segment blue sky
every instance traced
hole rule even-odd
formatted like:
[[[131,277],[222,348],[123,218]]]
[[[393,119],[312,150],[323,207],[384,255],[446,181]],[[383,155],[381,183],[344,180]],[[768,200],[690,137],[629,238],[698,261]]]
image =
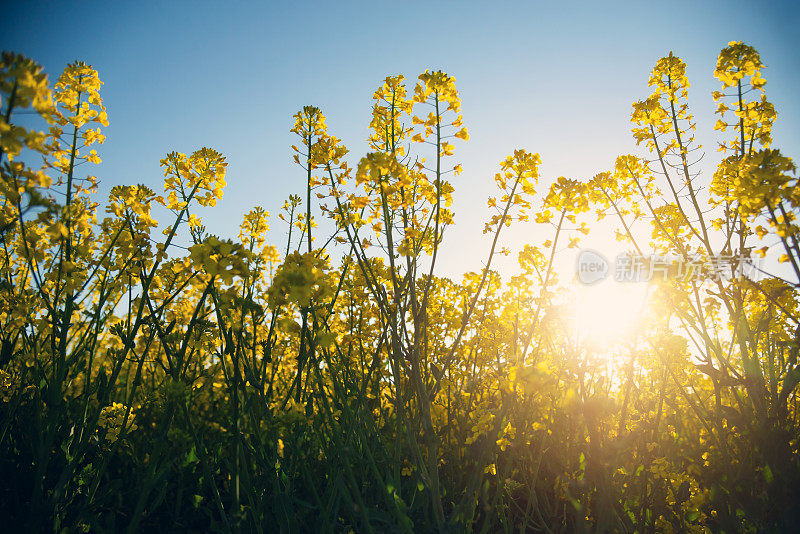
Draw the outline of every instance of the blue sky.
[[[424,69],[441,69],[455,76],[471,140],[455,151],[466,172],[454,178],[456,225],[446,240],[443,271],[453,274],[480,268],[486,248],[476,239],[488,214],[486,199],[493,191],[493,175],[500,160],[517,147],[541,153],[544,178],[566,177],[587,178],[610,167],[617,155],[636,151],[629,126],[631,103],[648,95],[647,80],[655,61],[672,50],[689,64],[690,102],[698,122],[698,138],[706,147],[709,164],[717,161],[711,91],[719,87],[712,74],[718,52],[729,40],[742,40],[758,48],[766,65],[767,95],[780,112],[773,145],[794,158],[800,154],[800,106],[796,97],[800,81],[800,54],[796,38],[800,8],[790,2],[499,2],[494,4],[465,2],[317,3],[187,3],[177,2],[104,2],[12,3],[0,19],[1,48],[20,52],[43,64],[53,81],[68,62],[79,59],[95,66],[105,84],[102,94],[109,111],[108,141],[99,149],[103,162],[95,173],[102,179],[102,196],[117,183],[143,183],[160,191],[162,180],[158,160],[171,150],[190,152],[205,145],[228,156],[228,183],[222,203],[202,216],[210,232],[234,236],[242,214],[257,204],[273,213],[272,242],[283,243],[285,229],[275,215],[289,194],[303,190],[303,172],[291,163],[291,116],[305,104],[317,105],[327,115],[329,129],[350,147],[352,165],[364,154],[373,93],[385,75],[404,74],[411,84]],[[513,249],[520,247],[530,229],[521,228],[509,235]]]

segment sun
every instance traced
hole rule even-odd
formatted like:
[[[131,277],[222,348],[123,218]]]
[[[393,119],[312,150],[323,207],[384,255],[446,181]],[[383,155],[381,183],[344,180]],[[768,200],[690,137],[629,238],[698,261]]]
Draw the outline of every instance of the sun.
[[[592,285],[582,284],[576,281],[572,290],[570,302],[572,325],[578,339],[588,344],[603,348],[611,348],[631,339],[643,327],[643,317],[648,296],[648,283],[622,283],[607,279]]]

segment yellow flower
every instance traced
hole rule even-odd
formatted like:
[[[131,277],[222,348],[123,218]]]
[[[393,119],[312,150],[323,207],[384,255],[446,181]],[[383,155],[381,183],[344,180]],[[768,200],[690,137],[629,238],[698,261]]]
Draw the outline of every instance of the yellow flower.
[[[130,411],[127,422],[127,428],[123,428],[123,424],[127,407],[120,403],[114,402],[111,406],[107,406],[102,409],[97,422],[98,432],[105,430],[104,438],[111,443],[116,442],[122,432],[132,432],[138,428],[135,422],[135,415],[133,410]]]
[[[307,307],[313,303],[318,303],[328,297],[332,289],[325,279],[326,260],[317,257],[316,252],[302,254],[295,252],[286,257],[282,265],[278,268],[268,293],[269,304],[273,307],[281,306],[291,302],[303,307]]]

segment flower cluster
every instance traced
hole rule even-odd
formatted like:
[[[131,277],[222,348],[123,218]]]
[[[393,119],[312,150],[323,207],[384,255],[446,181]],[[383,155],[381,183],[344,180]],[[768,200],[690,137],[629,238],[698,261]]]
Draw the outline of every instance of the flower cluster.
[[[249,254],[242,245],[228,240],[221,240],[211,235],[201,243],[193,245],[189,250],[192,264],[197,269],[202,269],[208,276],[217,277],[227,284],[231,284],[234,276],[239,277],[245,276],[248,271],[246,260]]]
[[[69,65],[58,79],[55,88],[56,112],[54,116],[54,125],[50,127],[50,134],[52,149],[50,156],[50,165],[66,174],[77,158],[98,165],[101,161],[95,149],[84,152],[78,149],[86,148],[96,143],[101,144],[106,140],[99,127],[107,127],[109,123],[106,110],[99,92],[103,83],[99,78],[97,71],[83,62],[76,62]],[[72,134],[80,131],[83,142],[83,147],[73,147],[71,143],[64,141],[64,133]],[[84,127],[94,122],[98,127],[94,129]]]
[[[125,420],[125,415],[128,410],[126,406],[115,401],[112,405],[104,407],[101,411],[97,423],[98,433],[104,432],[103,436],[105,440],[112,444],[116,442],[121,434],[133,432],[138,428],[135,421],[135,415],[132,409],[128,415],[127,423]],[[125,422],[127,426],[123,428]]]
[[[203,206],[215,206],[218,199],[222,198],[225,185],[226,168],[227,164],[223,155],[211,148],[202,148],[189,155],[173,151],[160,161],[165,175],[164,188],[168,194],[165,204],[169,209],[179,211],[187,207],[191,199],[196,198],[199,204]]]
[[[333,291],[326,279],[325,272],[327,268],[327,261],[319,257],[317,252],[305,253],[295,252],[286,257],[284,262],[278,269],[274,277],[272,286],[269,290],[268,299],[271,307],[284,306],[289,303],[295,304],[302,308],[306,308],[314,304],[318,304],[327,299]]]
[[[5,112],[0,116],[0,146],[10,162],[21,153],[22,147],[44,152],[44,134],[6,121],[15,110],[24,110],[31,107],[47,119],[51,119],[54,111],[52,96],[47,76],[40,65],[21,55],[4,51],[0,57],[0,94],[8,96],[6,102],[0,101]]]
[[[502,193],[500,197],[490,197],[488,201],[489,207],[494,208],[497,212],[485,226],[484,233],[488,233],[499,224],[509,226],[514,219],[524,221],[528,219],[527,211],[531,206],[529,199],[535,194],[534,186],[538,183],[539,175],[538,169],[541,162],[539,154],[529,152],[523,149],[519,149],[500,163],[500,171],[494,177],[495,183]],[[510,208],[515,208],[513,213]]]
[[[722,91],[713,92],[714,100],[718,102],[717,111],[720,117],[715,125],[716,130],[725,131],[732,126],[735,134],[730,141],[720,143],[719,150],[731,152],[744,156],[752,151],[756,142],[765,148],[769,148],[772,142],[772,128],[777,117],[777,113],[772,103],[767,100],[764,91],[765,81],[760,72],[765,68],[758,53],[753,47],[737,41],[732,41],[720,53],[714,74],[717,79],[722,82]],[[753,99],[749,97],[754,91],[760,97]],[[735,88],[734,92],[727,94],[726,89]]]

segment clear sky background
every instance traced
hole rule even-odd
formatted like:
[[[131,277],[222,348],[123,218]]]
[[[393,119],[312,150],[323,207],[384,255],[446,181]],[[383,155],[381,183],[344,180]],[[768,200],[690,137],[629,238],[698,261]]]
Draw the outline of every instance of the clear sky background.
[[[0,23],[0,47],[25,54],[43,64],[53,82],[66,64],[79,58],[96,68],[105,84],[101,93],[109,112],[108,140],[99,149],[103,162],[95,171],[102,181],[100,201],[115,184],[143,183],[160,192],[163,179],[158,162],[169,151],[189,152],[206,145],[224,153],[229,161],[226,195],[217,207],[201,214],[210,233],[234,237],[243,213],[258,204],[272,213],[272,243],[283,244],[286,228],[276,216],[287,195],[304,191],[304,173],[291,162],[292,115],[305,104],[317,105],[328,117],[329,131],[348,144],[352,166],[365,152],[373,92],[386,75],[404,74],[412,87],[417,75],[426,69],[442,69],[455,77],[471,139],[457,145],[455,161],[463,163],[464,173],[454,178],[456,225],[447,237],[442,263],[445,274],[480,269],[489,244],[478,237],[489,214],[485,199],[495,191],[492,178],[501,159],[518,147],[541,153],[544,180],[562,176],[585,179],[612,166],[616,156],[637,150],[630,134],[631,103],[648,95],[647,80],[654,63],[672,50],[688,63],[691,106],[698,122],[698,140],[705,145],[709,164],[718,161],[711,92],[720,86],[712,76],[717,54],[730,40],[740,40],[757,47],[766,66],[767,95],[779,111],[773,145],[792,157],[800,157],[800,46],[797,39],[800,3],[725,1],[703,2],[374,2],[194,3],[174,2],[16,2],[4,7]],[[518,228],[505,243],[517,250],[533,228]]]

